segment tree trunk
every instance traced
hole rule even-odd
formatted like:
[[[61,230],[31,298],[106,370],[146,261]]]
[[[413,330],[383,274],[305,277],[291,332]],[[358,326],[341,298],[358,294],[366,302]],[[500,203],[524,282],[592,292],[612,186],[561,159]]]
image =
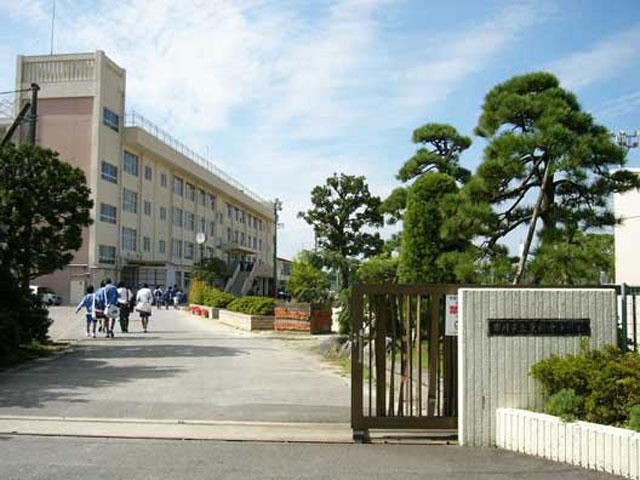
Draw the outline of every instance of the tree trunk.
[[[535,231],[538,217],[542,208],[543,201],[545,200],[545,193],[548,193],[548,184],[552,160],[549,160],[546,164],[539,194],[536,204],[532,213],[532,218],[530,223],[521,258],[520,259],[517,272],[513,284],[515,285],[520,284],[524,275],[526,266],[526,262],[529,252]],[[550,205],[547,205],[547,212]]]

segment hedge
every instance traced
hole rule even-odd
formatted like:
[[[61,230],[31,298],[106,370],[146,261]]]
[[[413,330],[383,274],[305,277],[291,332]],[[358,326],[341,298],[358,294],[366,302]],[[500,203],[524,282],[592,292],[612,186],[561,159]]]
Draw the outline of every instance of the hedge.
[[[251,315],[274,315],[275,305],[275,300],[272,298],[262,297],[247,296],[236,299],[226,306],[228,310]]]
[[[600,350],[591,350],[584,347],[581,352],[560,357],[555,355],[541,361],[532,367],[531,375],[541,383],[545,394],[550,397],[546,409],[561,417],[573,417],[591,422],[630,428],[636,428],[636,417],[640,402],[640,353],[624,353],[612,345]]]
[[[201,305],[217,308],[225,308],[237,298],[233,295],[222,291],[206,284],[200,281],[194,281],[191,287],[189,297],[191,303]]]

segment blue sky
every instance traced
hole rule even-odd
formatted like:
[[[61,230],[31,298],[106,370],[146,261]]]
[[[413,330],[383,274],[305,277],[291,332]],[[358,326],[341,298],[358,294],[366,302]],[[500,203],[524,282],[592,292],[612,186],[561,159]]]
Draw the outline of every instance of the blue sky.
[[[416,148],[410,141],[412,130],[427,121],[448,122],[470,135],[479,115],[483,97],[491,87],[513,75],[538,70],[551,70],[578,96],[584,108],[613,131],[640,129],[640,12],[637,1],[434,1],[386,0],[128,0],[58,0],[54,49],[57,53],[102,50],[127,70],[127,108],[136,110],[167,129],[198,151],[205,152],[223,169],[267,198],[280,197],[284,203],[280,250],[285,257],[313,244],[312,232],[295,214],[309,206],[309,190],[335,171],[366,175],[375,194],[385,196],[398,184],[393,175]],[[51,0],[0,0],[0,90],[12,88],[16,54],[49,53]],[[465,165],[473,169],[481,159],[484,141],[474,137],[474,145],[462,158]],[[629,165],[640,166],[640,154],[632,151]]]

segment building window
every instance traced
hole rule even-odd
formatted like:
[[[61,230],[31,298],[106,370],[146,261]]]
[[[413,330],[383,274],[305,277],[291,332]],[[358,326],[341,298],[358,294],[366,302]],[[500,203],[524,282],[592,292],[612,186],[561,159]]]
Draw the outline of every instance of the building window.
[[[115,265],[116,261],[116,247],[114,246],[99,245],[99,263],[113,265]]]
[[[192,242],[184,242],[184,258],[187,259],[193,259],[194,257],[194,243]]]
[[[128,173],[134,176],[138,176],[139,160],[138,156],[132,153],[125,150],[123,157],[123,170]]]
[[[239,242],[239,232],[240,231],[236,230],[234,232],[234,242],[237,243]]]
[[[229,242],[229,244],[232,240],[232,232],[231,228],[227,228],[227,242]]]
[[[173,257],[180,258],[182,257],[182,242],[181,240],[173,239],[172,242],[172,253]]]
[[[257,238],[255,237],[253,237],[253,249],[256,250],[257,248]]]
[[[184,186],[183,180],[178,177],[173,177],[173,191],[176,195],[183,196]]]
[[[166,219],[167,212],[166,207],[160,207],[159,212],[159,217],[161,222],[164,222]]]
[[[100,210],[100,220],[107,223],[116,224],[117,222],[117,207],[107,204],[101,203]]]
[[[143,206],[143,210],[145,215],[147,216],[151,216],[151,210],[152,210],[151,206],[151,202],[145,200]]]
[[[150,252],[151,250],[151,241],[150,237],[145,237],[147,236],[143,237],[143,250],[146,252]]]
[[[122,249],[125,251],[137,251],[137,231],[134,229],[126,227],[122,227]]]
[[[206,194],[203,189],[198,189],[198,200],[201,206],[205,206],[206,204]]]
[[[118,169],[116,166],[102,160],[101,169],[101,178],[106,181],[117,184],[118,180]]]
[[[167,188],[168,182],[167,175],[163,173],[162,172],[160,179],[161,187],[166,188]]]
[[[263,231],[263,224],[262,220],[259,220],[259,231]]]
[[[194,231],[195,229],[195,218],[193,213],[189,212],[185,212],[185,228],[189,230],[190,231]]]
[[[172,207],[172,223],[174,226],[182,228],[183,224],[183,212],[181,208],[176,207]]]
[[[125,188],[123,191],[123,207],[122,205],[123,210],[132,213],[137,214],[137,193],[133,191],[129,190]]]
[[[117,132],[119,131],[119,116],[114,112],[106,107],[103,107],[103,123],[108,127]]]
[[[209,207],[211,210],[215,210],[216,199],[215,195],[211,194],[208,194],[209,203]],[[204,204],[203,205],[204,207]]]
[[[186,195],[185,195],[188,200],[195,202],[196,198],[195,197],[196,193],[196,189],[193,184],[187,183],[186,184]]]
[[[166,242],[163,240],[159,240],[159,246],[158,244],[159,249],[159,253],[163,255],[166,253]]]
[[[205,233],[206,231],[206,221],[205,217],[199,217],[198,219],[198,223],[199,227],[198,231],[201,232]]]
[[[263,249],[263,243],[262,239],[259,239],[259,251],[262,251]]]
[[[209,224],[209,236],[213,238],[215,234],[215,223],[214,221],[210,221]]]
[[[227,202],[227,215],[232,221],[233,217],[233,207],[229,204]]]
[[[235,213],[235,220],[238,221],[240,220],[240,209],[239,209],[236,207],[234,207]]]
[[[144,176],[145,180],[150,181],[152,181],[152,168],[149,166],[145,166],[144,169]]]
[[[245,234],[243,231],[240,236],[240,244],[243,246],[245,246]]]

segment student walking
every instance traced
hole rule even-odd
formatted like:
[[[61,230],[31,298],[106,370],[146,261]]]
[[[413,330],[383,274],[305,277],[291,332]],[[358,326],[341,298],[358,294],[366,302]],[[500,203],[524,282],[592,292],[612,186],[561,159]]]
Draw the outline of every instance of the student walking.
[[[165,290],[163,301],[164,299],[164,305],[166,310],[168,310],[170,305],[173,303],[173,290],[171,286],[169,286],[166,291]]]
[[[75,312],[76,314],[84,307],[86,310],[86,337],[93,336],[91,337],[96,338],[96,320],[93,315],[94,297],[94,290],[93,286],[89,285],[86,290],[86,294],[82,300],[78,305]]]
[[[145,283],[141,289],[137,291],[136,300],[136,309],[139,313],[144,333],[147,333],[149,320],[152,313],[152,306],[153,294],[151,290],[146,283]]]
[[[124,281],[119,282],[117,290],[118,294],[119,320],[121,332],[127,333],[129,321],[130,307],[132,301],[133,295],[130,289],[126,287]]]
[[[163,294],[162,290],[159,285],[156,285],[155,289],[153,292],[153,296],[155,304],[159,310],[161,308],[162,302]]]
[[[100,307],[102,308],[101,313],[104,318],[103,323],[103,330],[106,337],[114,338],[114,334],[113,330],[116,318],[119,316],[118,299],[118,292],[116,287],[112,284],[111,279],[107,278],[104,283],[104,287],[102,287],[95,293],[94,298],[96,308]]]

